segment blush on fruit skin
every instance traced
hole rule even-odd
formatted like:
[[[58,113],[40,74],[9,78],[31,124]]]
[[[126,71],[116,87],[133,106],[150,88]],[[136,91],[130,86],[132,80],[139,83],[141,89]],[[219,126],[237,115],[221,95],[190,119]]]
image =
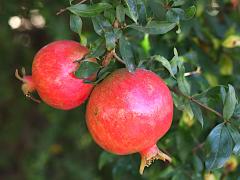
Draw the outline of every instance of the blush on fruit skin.
[[[95,141],[104,149],[115,154],[124,155],[138,152],[142,155],[142,160],[140,168],[140,173],[142,174],[145,166],[149,166],[154,159],[158,159],[171,161],[171,158],[166,155],[159,150],[156,145],[157,141],[168,131],[172,123],[173,109],[173,103],[170,91],[161,78],[151,71],[137,68],[135,72],[131,73],[126,69],[119,69],[114,72],[94,88],[89,99],[86,112],[87,126]]]
[[[88,52],[87,48],[74,41],[66,40],[62,40],[60,41],[56,41],[49,44],[44,47],[38,52],[34,58],[32,68],[32,80],[31,84],[34,84],[34,87],[43,101],[49,105],[55,108],[64,110],[68,110],[76,107],[82,104],[88,97],[94,85],[84,83],[83,80],[79,79],[74,76],[74,72],[78,69],[79,64],[74,62],[75,61],[83,58]],[[30,83],[29,81],[26,83],[28,87]],[[33,91],[31,88],[28,93]],[[27,76],[22,78],[25,80]]]

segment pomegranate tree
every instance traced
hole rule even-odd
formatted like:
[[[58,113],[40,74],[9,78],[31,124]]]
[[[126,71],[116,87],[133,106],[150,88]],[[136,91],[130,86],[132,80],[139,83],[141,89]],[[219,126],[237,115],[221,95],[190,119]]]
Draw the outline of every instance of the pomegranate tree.
[[[82,80],[75,77],[74,73],[80,65],[74,61],[81,59],[88,53],[88,49],[75,41],[65,40],[60,41],[56,41],[49,44],[42,48],[36,55],[33,61],[32,70],[32,76],[26,76],[20,77],[17,70],[16,73],[16,77],[23,81],[22,90],[26,96],[30,96],[30,93],[36,90],[43,101],[54,108],[66,110],[74,108],[78,106],[84,102],[88,97],[94,85],[89,84],[85,84]]]
[[[168,131],[172,123],[173,109],[173,103],[170,91],[161,78],[153,72],[142,69],[136,69],[136,72],[131,73],[126,69],[118,69],[95,87],[90,97],[87,107],[86,117],[89,130],[96,142],[105,150],[115,154],[124,155],[139,152],[141,156],[140,174],[142,174],[145,166],[149,166],[153,160],[158,159],[171,161],[171,158],[159,150],[156,144],[159,139]]]

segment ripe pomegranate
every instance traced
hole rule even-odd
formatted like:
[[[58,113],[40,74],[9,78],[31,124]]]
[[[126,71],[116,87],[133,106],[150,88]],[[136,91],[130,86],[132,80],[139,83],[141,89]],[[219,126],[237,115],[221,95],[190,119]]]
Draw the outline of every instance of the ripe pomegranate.
[[[105,150],[115,154],[124,155],[139,152],[141,155],[141,163],[139,172],[142,174],[145,166],[149,166],[153,160],[158,159],[171,161],[171,158],[159,150],[156,143],[169,129],[172,123],[173,109],[173,103],[170,91],[161,78],[154,73],[150,71],[142,69],[137,69],[131,74],[127,69],[123,68],[115,71],[99,84],[94,89],[89,99],[86,115],[88,129],[97,143]]]
[[[43,101],[54,108],[66,110],[74,108],[78,106],[84,102],[88,97],[94,85],[84,83],[83,80],[79,79],[74,76],[74,72],[78,69],[79,64],[73,62],[82,58],[88,53],[88,49],[76,42],[68,40],[62,40],[60,41],[56,41],[49,44],[42,48],[36,55],[33,61],[32,70],[32,76],[26,76],[20,77],[17,70],[16,73],[16,77],[23,81],[22,89],[25,95],[29,96],[30,93],[36,90]]]

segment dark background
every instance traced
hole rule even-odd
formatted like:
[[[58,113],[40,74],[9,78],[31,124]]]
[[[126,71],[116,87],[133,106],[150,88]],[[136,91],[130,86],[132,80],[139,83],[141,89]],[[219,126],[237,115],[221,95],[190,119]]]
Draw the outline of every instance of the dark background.
[[[141,178],[138,174],[138,166],[140,159],[138,155],[122,156],[114,156],[102,151],[93,141],[86,128],[84,117],[85,105],[70,111],[61,111],[52,108],[43,103],[39,104],[25,98],[20,88],[22,84],[14,76],[15,70],[25,66],[27,74],[31,74],[31,66],[34,55],[40,48],[52,41],[62,39],[72,39],[78,41],[78,36],[69,29],[69,13],[65,12],[57,17],[56,13],[61,9],[68,6],[68,0],[1,0],[0,5],[0,179],[28,179],[32,180],[53,179],[87,179],[91,180],[110,179],[168,179],[163,173],[177,173],[187,171],[192,165],[192,158],[185,161],[180,157],[187,159],[188,154],[197,144],[205,139],[209,132],[211,126],[215,125],[218,120],[207,125],[201,132],[199,124],[178,112],[175,112],[175,122],[169,133],[163,140],[170,150],[170,154],[176,157],[174,166],[170,167],[161,162],[154,163]],[[203,76],[205,77],[202,87],[214,86],[218,84],[226,85],[230,83],[234,85],[238,94],[240,89],[240,58],[239,48],[229,50],[215,47],[215,43],[221,43],[227,30],[234,26],[239,33],[239,9],[228,11],[229,1],[220,2],[226,7],[225,15],[228,21],[221,22],[221,17],[210,17],[204,12],[205,2],[201,0],[198,7],[202,9],[196,19],[183,26],[183,40],[179,40],[174,32],[162,38],[155,37],[151,39],[153,53],[157,52],[170,57],[174,45],[182,52],[186,52],[191,49],[195,51],[201,66],[204,70]],[[30,19],[37,15],[43,17],[46,24],[42,27],[34,26]],[[92,27],[90,20],[84,18],[84,27],[83,31],[85,35],[91,37]],[[10,18],[17,15],[16,21],[21,20],[21,26],[15,29],[11,27]],[[181,121],[188,130],[181,128],[176,131],[181,117],[186,119]],[[232,178],[237,178],[240,171],[238,167],[232,174]],[[199,140],[195,142],[191,136],[190,130]],[[192,31],[187,30],[189,24],[195,24]],[[222,60],[218,58],[223,52],[227,60]],[[220,177],[224,169],[214,172]],[[194,88],[195,81],[203,79],[192,79],[191,84]],[[207,114],[207,122],[215,117]],[[181,179],[181,174],[174,179]]]

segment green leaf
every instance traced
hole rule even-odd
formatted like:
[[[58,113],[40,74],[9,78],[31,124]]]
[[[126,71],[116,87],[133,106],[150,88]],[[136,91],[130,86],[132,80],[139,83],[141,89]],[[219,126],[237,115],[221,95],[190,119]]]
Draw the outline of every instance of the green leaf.
[[[171,9],[167,11],[166,15],[166,19],[170,22],[177,23],[177,24],[179,23],[182,18],[183,20],[183,18],[185,14],[184,10],[180,8],[171,8]]]
[[[137,23],[139,17],[138,13],[137,4],[136,0],[125,0],[126,3],[128,7],[131,19],[136,23]]]
[[[198,94],[193,95],[193,97],[197,98],[198,99],[206,97],[216,97],[217,94],[218,96],[221,88],[222,87],[224,86],[219,85],[211,88],[209,88],[202,92]]]
[[[222,123],[218,125],[212,130],[207,138],[206,144],[207,142],[208,152],[209,152],[206,157],[206,161],[205,164],[207,169],[210,170],[211,170],[223,167],[223,166],[230,156],[232,152],[232,148],[233,144],[232,139],[229,133],[227,128],[224,123]]]
[[[94,27],[96,33],[100,35],[101,35],[105,34],[104,35],[106,42],[106,46],[109,51],[115,48],[116,44],[116,37],[111,24],[107,19],[102,16],[98,16],[93,18],[92,19],[92,20]]]
[[[174,7],[177,6],[181,6],[185,4],[186,2],[186,0],[174,0],[174,2],[172,6]]]
[[[103,80],[104,79],[115,70],[117,69],[117,66],[114,60],[111,60],[109,64],[107,64],[109,65],[101,69],[100,70],[97,75],[97,80],[93,82],[92,81],[88,81],[90,82],[88,83],[97,84]]]
[[[90,53],[85,57],[89,58],[102,56],[105,52],[106,50],[105,43],[103,39],[99,39],[95,41],[90,48]]]
[[[203,169],[203,164],[201,159],[196,155],[194,155],[193,158],[193,162],[194,168],[196,172],[201,172]]]
[[[182,111],[184,111],[185,107],[185,105],[184,100],[186,99],[182,99],[184,98],[180,96],[175,94],[176,93],[172,93],[172,95],[175,107],[179,110]]]
[[[75,76],[81,79],[86,79],[88,78],[99,70],[101,67],[100,65],[94,62],[88,61],[82,61],[79,68],[78,69],[75,73]]]
[[[220,69],[219,68],[221,75],[232,75],[233,71],[233,68],[234,64],[230,56],[224,55],[222,55],[219,63]]]
[[[194,5],[190,7],[185,10],[185,15],[184,20],[189,20],[195,16],[193,15],[195,15],[197,10],[195,6]]]
[[[87,46],[88,39],[87,38],[85,35],[81,34],[80,37],[80,41],[83,46]]]
[[[108,153],[104,151],[103,151],[100,156],[98,164],[98,169],[100,170],[108,163],[109,163],[113,162],[116,157],[116,155]]]
[[[115,20],[115,14],[116,14],[114,9],[108,9],[104,11],[104,17],[109,20],[111,24],[113,24]]]
[[[80,17],[76,15],[70,15],[70,27],[72,31],[78,33],[80,35],[81,35],[82,27],[82,21]]]
[[[152,21],[150,22],[145,26],[144,27],[140,25],[135,24],[129,25],[129,27],[139,31],[142,32],[150,34],[164,34],[168,32],[173,29],[176,25],[176,23],[161,21]]]
[[[174,73],[172,71],[170,62],[165,58],[164,57],[159,55],[156,55],[152,57],[154,60],[159,62],[168,70],[171,75],[171,76],[175,78]]]
[[[177,74],[178,70],[178,66],[182,66],[183,64],[183,58],[182,57],[178,57],[178,53],[175,47],[174,50],[174,56],[171,60],[170,62],[172,71],[174,75]]]
[[[125,21],[125,10],[123,6],[122,5],[118,5],[116,8],[116,17],[119,22],[122,23]]]
[[[90,17],[95,16],[100,13],[107,9],[111,8],[112,6],[108,3],[98,3],[91,5],[79,3],[75,5],[73,5],[67,8],[68,10],[74,14],[84,17]]]
[[[139,14],[139,23],[142,24],[146,24],[147,20],[147,11],[145,3],[145,0],[138,0],[139,12],[138,10]]]
[[[227,127],[232,138],[234,142],[234,144],[233,153],[237,155],[240,155],[240,134],[238,130],[230,124],[228,124]]]
[[[108,31],[112,31],[112,26],[110,22],[108,20],[102,16],[96,16],[98,17],[93,17],[92,20],[93,26],[96,33],[101,36],[106,32]]]
[[[116,44],[116,42],[115,33],[112,31],[109,31],[105,32],[106,47],[108,51],[109,51],[115,48]]]
[[[235,117],[238,119],[240,119],[240,104],[237,104],[235,108],[234,114],[234,118]]]
[[[145,34],[144,37],[144,38],[141,42],[141,46],[144,50],[146,54],[149,54],[149,52],[151,48],[150,42],[149,39],[149,34]]]
[[[223,104],[225,103],[226,95],[226,91],[224,87],[222,86],[221,85],[220,90],[221,96]]]
[[[190,86],[186,79],[184,75],[185,71],[185,69],[183,65],[182,63],[182,65],[178,65],[179,73],[177,74],[177,78],[178,86],[180,90],[183,94],[190,95]]]
[[[126,40],[124,36],[122,36],[119,41],[119,47],[120,53],[124,61],[129,72],[134,72],[136,68],[135,65],[134,61],[134,57],[130,43],[128,40]]]
[[[201,125],[203,127],[204,122],[203,119],[202,112],[199,106],[192,102],[191,103],[191,107],[194,115]]]
[[[229,87],[228,92],[226,96],[225,103],[224,101],[223,115],[224,119],[229,120],[232,116],[234,112],[236,104],[237,104],[237,101],[234,88],[232,87],[234,86],[228,85]]]
[[[100,25],[97,19],[95,17],[93,18],[92,19],[93,27],[95,32],[99,35],[102,36],[104,34],[104,30],[103,29]],[[111,25],[110,22],[109,24]]]

